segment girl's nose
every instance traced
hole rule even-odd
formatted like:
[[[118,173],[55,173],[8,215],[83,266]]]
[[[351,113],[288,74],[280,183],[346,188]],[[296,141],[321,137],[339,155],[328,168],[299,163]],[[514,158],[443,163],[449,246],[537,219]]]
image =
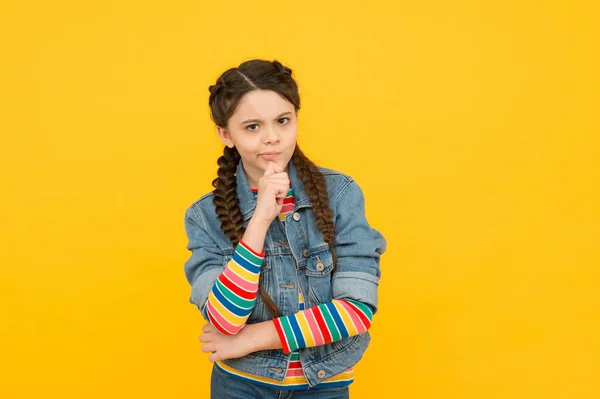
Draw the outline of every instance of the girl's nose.
[[[278,142],[279,140],[279,134],[276,127],[269,127],[265,129],[266,133],[266,141],[269,142]]]

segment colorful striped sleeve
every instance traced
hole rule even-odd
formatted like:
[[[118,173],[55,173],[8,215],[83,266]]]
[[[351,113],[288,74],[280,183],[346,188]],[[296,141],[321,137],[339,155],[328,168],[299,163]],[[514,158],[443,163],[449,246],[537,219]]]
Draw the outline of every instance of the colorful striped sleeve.
[[[301,348],[312,347],[326,344],[365,332],[371,326],[373,314],[371,306],[352,299],[334,299],[329,302],[320,304],[293,314],[272,319],[282,344],[283,350],[286,354]]]
[[[260,254],[254,251],[246,244],[240,240],[229,263],[216,280],[210,292],[203,308],[203,312],[207,319],[222,333],[228,335],[235,335],[245,326],[246,322],[254,307],[256,301],[260,271],[265,254],[264,247]]]

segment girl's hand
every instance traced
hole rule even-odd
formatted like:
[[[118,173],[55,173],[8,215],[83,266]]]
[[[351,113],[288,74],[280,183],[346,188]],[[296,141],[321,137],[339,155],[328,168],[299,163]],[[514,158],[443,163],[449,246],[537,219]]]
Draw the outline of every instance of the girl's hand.
[[[274,218],[278,216],[283,206],[283,201],[287,195],[290,187],[290,182],[288,174],[284,172],[283,168],[273,161],[269,161],[265,170],[264,174],[259,181],[257,205],[253,216],[270,225]]]
[[[210,361],[216,361],[225,359],[242,357],[252,352],[251,342],[244,340],[242,332],[245,327],[235,335],[225,335],[220,332],[211,324],[207,322],[202,329],[204,333],[199,338],[200,342],[207,343],[202,346],[202,351],[206,353],[212,352],[208,359]]]
[[[225,335],[221,333],[210,323],[205,324],[202,329],[204,333],[199,338],[200,342],[206,343],[202,346],[202,351],[206,353],[213,352],[207,359],[212,362],[231,358],[238,358],[259,350],[270,349],[282,349],[281,343],[272,321],[246,325],[235,335]]]

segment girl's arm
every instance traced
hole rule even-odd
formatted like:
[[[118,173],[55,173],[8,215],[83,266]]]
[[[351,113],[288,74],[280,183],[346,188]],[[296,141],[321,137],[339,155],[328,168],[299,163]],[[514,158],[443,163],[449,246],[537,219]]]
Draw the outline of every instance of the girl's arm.
[[[344,338],[360,334],[368,330],[372,322],[373,312],[370,306],[352,299],[333,299],[333,300],[290,315],[280,317],[272,320],[278,334],[284,352],[288,353],[300,348],[312,347],[326,344],[340,340]]]
[[[200,341],[206,343],[202,348],[202,352],[212,352],[208,358],[209,362],[232,358],[238,358],[257,351],[271,349],[281,349],[286,353],[299,348],[321,345],[339,340],[343,338],[361,333],[370,327],[372,314],[370,306],[349,298],[333,300],[293,314],[268,321],[245,325],[236,336],[223,335],[218,331],[213,331],[214,325],[206,324],[203,328],[203,333],[200,337]],[[310,320],[314,320],[317,326],[311,326]],[[298,332],[295,326],[301,326]]]
[[[333,300],[293,314],[264,322],[247,325],[242,331],[239,341],[245,343],[244,350],[234,353],[219,353],[220,349],[211,356],[211,360],[242,356],[248,353],[268,349],[282,349],[288,353],[297,348],[322,345],[365,332],[370,327],[373,315],[377,311],[378,295],[377,289],[380,276],[380,257],[387,249],[387,241],[381,233],[370,226],[365,217],[365,208],[364,195],[355,180],[351,178],[336,197],[340,202],[335,206],[339,211],[336,216],[336,230],[335,249],[338,261],[336,274],[332,278]],[[231,347],[230,342],[224,348]],[[215,346],[208,346],[211,351]]]
[[[326,344],[340,340],[344,338],[364,333],[371,326],[373,314],[371,307],[361,302],[349,298],[345,299],[336,299],[293,314],[276,318],[272,320],[280,340],[283,351],[289,353],[300,348],[312,347]]]
[[[346,298],[344,299],[336,299],[293,314],[254,324],[249,324],[242,330],[244,339],[252,347],[242,354],[268,349],[281,349],[286,353],[302,348],[323,345],[365,332],[371,327],[373,312],[370,306],[355,300]]]
[[[225,269],[216,280],[202,309],[205,316],[220,332],[226,335],[235,335],[243,328],[256,303],[260,271],[265,254],[263,246],[267,231],[269,226],[251,219],[244,235],[237,246],[232,257]]]

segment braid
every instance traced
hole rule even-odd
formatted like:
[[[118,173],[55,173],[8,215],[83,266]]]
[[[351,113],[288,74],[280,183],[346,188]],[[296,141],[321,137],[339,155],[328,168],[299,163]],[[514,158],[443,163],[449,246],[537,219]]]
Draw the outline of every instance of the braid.
[[[221,222],[221,228],[225,234],[231,241],[234,247],[237,245],[243,236],[245,230],[243,226],[243,218],[236,193],[237,182],[235,174],[240,157],[240,155],[236,148],[230,148],[225,145],[223,154],[217,161],[219,168],[217,173],[218,177],[213,180],[212,185],[215,187],[213,201],[216,207],[216,212],[218,217]]]
[[[258,89],[273,90],[294,105],[296,111],[300,110],[300,98],[296,81],[292,76],[292,69],[275,60],[271,62],[264,60],[255,59],[244,62],[237,67],[226,70],[217,80],[216,84],[209,86],[209,105],[212,119],[218,127],[226,127],[229,119],[235,111],[242,97],[250,91]],[[218,218],[221,222],[221,229],[235,248],[245,233],[244,222],[236,192],[237,187],[236,172],[241,157],[236,148],[224,147],[224,153],[218,160],[218,177],[212,181],[214,195],[213,200]],[[308,194],[313,207],[317,225],[325,240],[332,250],[334,268],[337,264],[337,259],[333,244],[335,236],[333,213],[330,208],[324,176],[313,162],[306,158],[297,145],[293,156],[299,176]],[[262,286],[262,273],[259,282],[259,291],[268,309],[275,318],[283,314]]]
[[[245,230],[243,226],[243,217],[236,192],[237,182],[235,175],[240,158],[240,154],[235,147],[231,148],[224,146],[224,154],[217,161],[219,168],[217,173],[218,177],[213,180],[212,185],[215,187],[213,201],[216,207],[216,212],[218,217],[221,222],[221,228],[225,234],[230,240],[234,248],[238,245],[244,234]],[[259,278],[259,292],[269,312],[276,318],[284,315],[262,285],[262,273]]]
[[[328,194],[325,180],[323,175],[315,164],[307,158],[296,144],[293,158],[297,171],[311,202],[317,225],[324,239],[329,245],[332,251],[333,261],[334,268],[337,264],[337,258],[334,247],[335,232],[335,228],[333,220],[333,213],[329,206]]]

